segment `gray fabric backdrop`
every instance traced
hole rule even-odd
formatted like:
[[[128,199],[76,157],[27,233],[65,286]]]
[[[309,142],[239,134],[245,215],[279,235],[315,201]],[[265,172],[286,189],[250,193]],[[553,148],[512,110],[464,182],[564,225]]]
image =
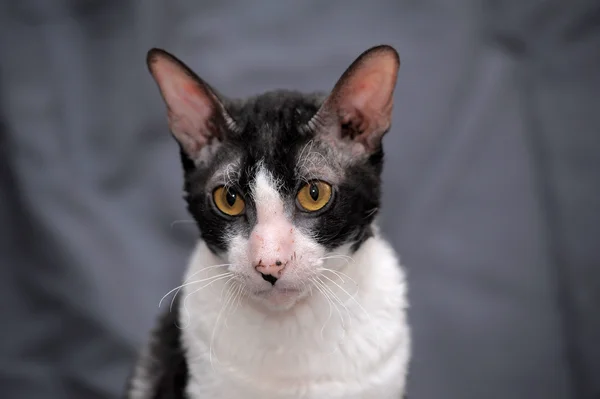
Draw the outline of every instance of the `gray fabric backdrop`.
[[[414,350],[409,386],[414,399],[559,399],[600,397],[600,137],[600,4],[596,1],[549,1],[401,0],[366,3],[359,1],[229,1],[24,0],[0,2],[0,305],[2,312],[0,348],[0,388],[2,398],[117,398],[137,349],[155,318],[160,297],[178,282],[197,234],[188,220],[181,197],[181,177],[177,149],[167,131],[163,104],[143,64],[149,47],[162,46],[178,55],[214,86],[229,96],[242,96],[277,87],[307,90],[330,88],[349,63],[366,48],[383,42],[396,46],[402,58],[392,132],[385,139],[387,158],[381,223],[385,233],[400,252],[409,276]]]

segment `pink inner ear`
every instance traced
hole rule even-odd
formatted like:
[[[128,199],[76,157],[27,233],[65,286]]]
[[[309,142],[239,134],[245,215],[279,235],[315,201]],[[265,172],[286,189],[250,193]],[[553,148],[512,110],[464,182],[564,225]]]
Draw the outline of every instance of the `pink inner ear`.
[[[394,88],[394,79],[395,73],[384,65],[379,65],[382,63],[377,63],[376,65],[364,67],[355,72],[354,76],[351,76],[344,91],[343,96],[352,106],[359,110],[364,110],[368,109],[375,110],[385,108],[392,96],[392,92]]]
[[[180,115],[186,115],[193,119],[197,120],[197,125],[203,125],[200,122],[207,120],[213,110],[213,106],[196,82],[186,81],[182,83],[180,88],[174,90],[174,95],[176,96],[173,101],[180,102],[179,107],[179,111]],[[191,131],[187,133],[193,133]]]
[[[338,82],[332,94],[323,107],[325,115],[337,115],[340,125],[350,125],[350,130],[342,133],[354,141],[357,154],[363,151],[371,152],[379,146],[383,135],[390,128],[393,104],[393,96],[399,64],[399,60],[395,51],[376,49],[361,55],[349,68]]]
[[[209,98],[210,94],[205,91],[196,80],[191,77],[178,65],[168,58],[161,58],[154,61],[151,68],[169,111],[169,122],[171,131],[189,155],[195,155],[207,142],[210,134],[208,124],[214,109],[214,102]]]

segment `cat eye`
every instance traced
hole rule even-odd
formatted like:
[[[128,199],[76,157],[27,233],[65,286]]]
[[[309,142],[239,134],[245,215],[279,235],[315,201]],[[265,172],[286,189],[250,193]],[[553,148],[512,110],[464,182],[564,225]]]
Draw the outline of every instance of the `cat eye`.
[[[314,212],[319,210],[329,203],[332,195],[332,187],[327,183],[320,181],[314,181],[306,184],[300,189],[297,195],[297,202],[302,209],[308,212]]]
[[[239,194],[234,190],[230,188],[226,188],[225,186],[220,186],[214,190],[213,195],[213,200],[217,208],[222,212],[227,215],[232,216],[237,216],[242,214],[245,208],[245,204],[243,200]]]

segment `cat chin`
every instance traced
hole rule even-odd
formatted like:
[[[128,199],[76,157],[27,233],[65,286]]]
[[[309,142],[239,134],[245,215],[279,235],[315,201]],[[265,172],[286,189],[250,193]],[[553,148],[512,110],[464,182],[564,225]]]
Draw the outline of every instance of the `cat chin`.
[[[302,301],[308,296],[308,292],[306,290],[296,289],[282,289],[274,287],[267,290],[260,291],[253,293],[250,297],[255,306],[263,310],[282,312],[292,309],[297,304]]]

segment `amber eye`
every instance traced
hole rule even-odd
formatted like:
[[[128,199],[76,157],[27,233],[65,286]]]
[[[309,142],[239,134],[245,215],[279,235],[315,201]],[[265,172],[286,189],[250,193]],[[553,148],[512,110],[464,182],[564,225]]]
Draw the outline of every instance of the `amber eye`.
[[[330,201],[332,194],[332,189],[330,185],[321,181],[315,181],[306,184],[300,189],[297,195],[297,202],[303,210],[310,212],[314,212],[323,208]]]
[[[245,204],[243,200],[239,194],[234,190],[229,188],[229,189],[224,186],[220,186],[214,190],[213,195],[213,200],[217,208],[222,212],[227,215],[232,216],[237,216],[243,213],[245,208]]]

